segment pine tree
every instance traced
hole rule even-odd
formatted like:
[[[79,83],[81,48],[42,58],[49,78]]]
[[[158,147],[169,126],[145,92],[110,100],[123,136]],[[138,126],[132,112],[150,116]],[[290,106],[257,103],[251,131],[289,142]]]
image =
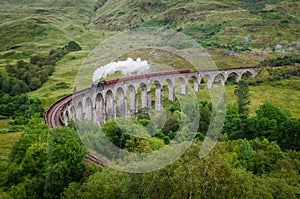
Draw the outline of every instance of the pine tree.
[[[238,112],[241,117],[248,117],[249,111],[249,107],[247,106],[251,103],[250,102],[249,85],[247,80],[243,80],[243,78],[239,83],[234,92],[237,97]]]

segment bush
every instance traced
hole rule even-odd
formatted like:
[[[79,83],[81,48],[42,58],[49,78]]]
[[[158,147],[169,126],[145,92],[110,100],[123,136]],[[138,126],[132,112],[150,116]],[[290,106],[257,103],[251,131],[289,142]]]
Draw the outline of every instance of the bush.
[[[67,50],[71,52],[78,51],[82,50],[81,46],[79,44],[74,41],[70,41],[65,47],[65,48],[69,49]]]
[[[56,85],[51,87],[51,90],[55,90],[64,89],[70,88],[70,84],[65,82],[59,82],[61,83],[57,83]]]
[[[283,57],[279,57],[271,59],[261,61],[260,64],[262,66],[291,66],[297,64],[295,63],[300,63],[300,58],[295,57],[291,56],[285,56]]]

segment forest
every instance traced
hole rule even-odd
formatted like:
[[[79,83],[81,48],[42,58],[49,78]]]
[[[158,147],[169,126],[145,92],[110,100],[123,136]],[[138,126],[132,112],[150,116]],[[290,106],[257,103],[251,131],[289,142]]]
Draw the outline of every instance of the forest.
[[[210,153],[205,158],[199,158],[198,154],[210,122],[212,106],[211,102],[198,100],[200,118],[197,132],[193,133],[194,141],[188,150],[177,160],[168,166],[157,171],[137,174],[124,172],[90,163],[87,160],[87,149],[79,135],[80,129],[76,128],[76,121],[70,122],[68,127],[57,127],[52,130],[45,124],[38,111],[32,117],[24,128],[21,137],[14,145],[7,165],[1,168],[1,190],[13,198],[174,198],[298,198],[300,194],[300,143],[298,139],[300,135],[300,119],[293,118],[288,111],[268,102],[260,106],[254,116],[249,116],[250,97],[248,80],[242,79],[235,87],[236,103],[227,105],[226,120],[222,132],[216,145]],[[180,142],[173,137],[184,132],[185,128],[179,128],[181,123],[188,125],[188,121],[181,110],[178,101],[170,102],[167,118],[162,129],[153,136],[146,138],[131,136],[151,132],[151,127],[147,108],[140,108],[136,119],[129,119],[134,121],[124,128],[118,126],[118,119],[109,120],[99,127],[88,123],[89,128],[85,128],[86,136],[91,132],[94,136],[101,129],[112,143],[121,148],[133,152],[140,152],[149,153],[167,146],[172,142]]]

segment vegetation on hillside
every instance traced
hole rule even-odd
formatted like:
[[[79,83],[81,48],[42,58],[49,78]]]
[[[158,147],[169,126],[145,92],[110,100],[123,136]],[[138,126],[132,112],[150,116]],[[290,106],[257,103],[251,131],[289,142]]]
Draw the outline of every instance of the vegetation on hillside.
[[[198,154],[201,146],[201,141],[196,141],[182,157],[171,165],[158,171],[144,174],[132,174],[120,172],[107,168],[100,172],[91,175],[87,181],[81,185],[72,182],[64,192],[62,198],[86,198],[90,197],[97,198],[245,198],[297,198],[299,191],[299,163],[299,152],[282,152],[276,143],[265,140],[256,139],[251,141],[243,140],[228,141],[224,138],[226,140],[219,142],[210,154],[203,159],[199,159]],[[263,169],[259,175],[255,174],[250,170],[258,168]]]
[[[253,49],[263,48],[267,46],[274,47],[278,44],[276,40],[272,41],[274,34],[282,40],[291,41],[284,45],[296,44],[298,37],[285,34],[284,32],[296,31],[299,24],[299,16],[295,11],[299,8],[299,4],[294,1],[273,0],[261,2],[255,1],[214,1],[208,2],[199,0],[197,1],[185,1],[177,0],[173,1],[161,0],[152,1],[146,0],[137,2],[135,1],[120,1],[116,3],[112,1],[107,1],[102,8],[99,9],[95,18],[95,22],[101,29],[116,30],[132,29],[138,27],[149,26],[153,27],[160,26],[165,26],[184,32],[208,46],[213,46],[218,44],[232,47],[236,46],[245,47],[248,45]],[[243,37],[248,37],[247,42],[244,41]],[[258,34],[262,37],[255,37],[254,34]],[[277,24],[276,28],[272,24]],[[271,34],[263,34],[267,32]]]
[[[279,57],[271,59],[265,60],[260,63],[260,66],[268,66],[266,67],[270,66],[272,67],[273,66],[294,66],[298,64],[299,66],[300,62],[300,57],[285,56],[283,57]]]
[[[54,73],[55,69],[56,62],[63,58],[67,53],[81,50],[81,48],[76,42],[72,41],[66,45],[62,48],[53,49],[49,52],[48,56],[34,55],[30,57],[30,62],[28,63],[20,59],[15,66],[9,65],[6,66],[6,72],[4,73],[0,72],[0,115],[7,118],[12,119],[11,124],[14,125],[18,125],[25,124],[32,118],[35,113],[39,113],[40,117],[44,114],[44,109],[41,102],[39,98],[30,98],[25,94],[31,91],[35,90],[41,87],[43,83],[47,81],[49,76],[50,76]],[[63,84],[59,84],[53,89],[59,89],[67,85]]]
[[[300,2],[293,0],[240,1],[232,0],[217,0],[211,1],[193,0],[74,0],[70,1],[2,0],[0,4],[0,161],[0,198],[263,198],[298,198],[300,194],[300,140],[299,72]],[[226,108],[226,118],[220,138],[213,150],[206,157],[199,159],[199,152],[214,113],[205,82],[201,82],[201,90],[198,94],[198,105],[189,104],[189,108],[183,111],[179,101],[170,102],[164,95],[165,122],[158,117],[155,124],[150,118],[152,109],[140,107],[134,119],[123,118],[107,120],[100,128],[89,121],[84,121],[84,136],[80,137],[80,127],[74,128],[79,121],[69,121],[69,127],[61,127],[50,130],[43,120],[44,109],[57,99],[73,91],[73,84],[80,67],[90,52],[100,42],[121,31],[145,27],[153,27],[171,29],[189,36],[205,48],[218,68],[257,66],[265,67],[256,78],[243,78],[238,85],[235,76],[229,77],[226,88],[228,104]],[[140,174],[131,174],[86,163],[87,147],[96,149],[102,141],[100,131],[107,139],[121,149],[134,153],[152,153],[181,141],[177,136],[194,137],[194,142],[182,156],[170,165],[155,172]],[[190,64],[177,55],[169,56],[168,51],[161,52],[162,57],[153,58],[158,50],[147,48],[116,55],[116,59],[131,57],[138,57],[177,69],[190,68]],[[196,125],[198,128],[191,133],[188,128],[195,124],[195,118],[200,118]],[[112,163],[118,163],[119,150],[113,158]],[[83,144],[84,138],[91,141],[89,146]],[[199,109],[198,116],[194,109]],[[270,102],[266,101],[269,96]]]
[[[30,57],[30,62],[28,63],[20,59],[15,66],[9,65],[6,66],[6,72],[7,76],[0,73],[1,78],[0,83],[0,88],[3,92],[8,94],[14,96],[26,93],[37,89],[42,86],[42,84],[46,82],[49,76],[50,76],[54,73],[55,69],[56,62],[63,58],[67,53],[81,50],[81,48],[76,42],[72,41],[66,45],[62,48],[52,49],[47,56],[34,55]]]
[[[300,164],[300,142],[295,138],[299,137],[300,119],[292,118],[288,113],[269,103],[262,105],[256,112],[256,116],[249,117],[245,112],[249,103],[239,103],[245,100],[248,92],[247,87],[247,81],[236,86],[237,104],[233,104],[227,107],[225,126],[217,144],[207,157],[199,158],[199,150],[210,122],[211,104],[207,102],[199,101],[200,115],[206,120],[200,120],[198,131],[195,135],[194,142],[184,155],[170,165],[157,171],[143,174],[133,174],[121,172],[107,167],[102,169],[98,166],[82,162],[86,156],[86,150],[74,129],[69,127],[57,128],[50,131],[40,118],[33,118],[26,127],[19,141],[15,142],[8,164],[1,170],[1,189],[14,198],[84,198],[88,197],[101,198],[159,198],[214,197],[218,198],[239,197],[256,198],[262,196],[269,198],[277,197],[284,198],[296,198],[300,193]],[[148,108],[141,108],[136,119],[119,126],[126,119],[116,120],[108,120],[101,128],[108,139],[118,147],[136,153],[148,153],[159,150],[172,142],[181,142],[173,137],[182,131],[175,125],[188,122],[176,101],[171,104],[166,121],[161,131],[154,136],[144,136],[153,130],[149,116]],[[99,128],[94,128],[88,121],[84,127],[84,135],[90,138],[98,134]],[[90,144],[96,147],[100,140],[93,138]],[[116,162],[119,156],[115,154]]]
[[[13,198],[59,198],[60,193],[67,187],[70,182],[84,182],[85,178],[95,171],[100,170],[100,167],[94,167],[85,163],[83,161],[86,156],[86,151],[79,138],[73,129],[66,128],[57,128],[53,130],[49,130],[48,126],[44,123],[42,118],[36,117],[32,119],[24,130],[21,137],[15,144],[10,155],[9,163],[6,170],[1,173],[1,181],[0,186]]]

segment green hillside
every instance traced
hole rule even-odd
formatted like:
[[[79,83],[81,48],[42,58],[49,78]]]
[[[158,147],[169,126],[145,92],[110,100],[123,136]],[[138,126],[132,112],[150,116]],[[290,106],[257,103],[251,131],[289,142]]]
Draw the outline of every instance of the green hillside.
[[[23,59],[34,53],[45,53],[54,47],[63,45],[71,40],[75,40],[86,50],[90,50],[112,32],[126,30],[141,27],[167,27],[189,35],[207,49],[219,68],[251,66],[259,64],[259,61],[272,57],[276,57],[284,54],[299,54],[300,22],[300,2],[291,0],[271,0],[260,2],[250,0],[244,1],[231,0],[227,1],[205,1],[199,0],[193,1],[173,0],[144,0],[140,1],[126,0],[117,1],[111,0],[38,1],[32,0],[28,1],[0,1],[1,21],[0,36],[0,50],[1,56],[0,67],[17,59]]]
[[[300,194],[300,31],[300,0],[213,0],[209,1],[201,0],[0,0],[0,198],[196,198],[299,198]],[[70,120],[68,126],[50,129],[44,120],[45,110],[58,99],[84,87],[91,85],[93,68],[107,62],[125,60],[129,57],[135,59],[140,58],[151,63],[151,72],[185,69],[194,70],[193,61],[207,69],[216,65],[218,69],[260,66],[266,67],[254,78],[248,78],[246,73],[238,85],[233,74],[228,77],[225,88],[226,95],[219,96],[218,107],[211,103],[211,94],[221,87],[216,86],[208,90],[206,77],[201,80],[200,91],[196,93],[197,103],[180,100],[181,96],[176,94],[177,100],[169,102],[166,84],[162,88],[164,111],[149,111],[148,107],[140,107],[133,118],[110,119],[100,126],[88,121]],[[126,39],[127,30],[143,30],[171,30],[171,35],[161,34],[167,41],[167,47],[154,37],[150,42],[141,35],[129,34],[134,39]],[[116,108],[117,116],[123,112],[119,106],[121,95],[117,93]],[[153,106],[156,92],[154,83],[150,89]],[[191,77],[187,98],[192,97],[193,81]],[[141,105],[142,88],[138,88],[137,97]],[[120,77],[121,72],[116,72],[105,79]],[[109,98],[105,98],[105,111],[109,112]],[[180,79],[177,79],[175,92],[179,91]],[[184,36],[184,42],[180,44],[178,35]],[[107,167],[94,165],[104,161]],[[173,44],[184,48],[180,49],[170,48]],[[227,114],[224,122],[222,116],[225,109]],[[108,160],[99,159],[96,155],[102,155]],[[123,159],[130,163],[123,168]],[[197,48],[199,43],[205,49]],[[220,79],[216,77],[215,82],[220,83]],[[78,77],[83,79],[78,85]],[[98,112],[98,103],[94,106]],[[83,106],[88,106],[86,99]]]
[[[60,47],[73,40],[80,44],[82,52],[71,53],[57,63],[56,71],[41,88],[31,93],[30,96],[38,97],[42,99],[44,107],[48,107],[54,100],[72,91],[77,72],[81,65],[92,49],[105,39],[124,30],[128,30],[140,27],[166,27],[188,35],[205,47],[218,68],[243,67],[259,65],[260,61],[275,57],[290,56],[299,57],[300,51],[300,12],[300,2],[291,0],[271,0],[260,2],[250,0],[244,1],[229,0],[207,1],[198,0],[194,1],[174,0],[143,0],[139,1],[127,0],[116,1],[110,0],[39,1],[35,0],[20,1],[16,0],[0,1],[0,16],[1,22],[0,27],[0,71],[5,72],[6,64],[13,64],[21,59],[29,62],[29,57],[36,54],[45,55],[52,49]],[[130,56],[134,58],[138,57],[149,60],[153,59],[153,54],[146,49],[145,51],[135,51],[125,55],[116,55],[120,58]],[[176,59],[167,60],[160,60],[169,64],[174,68],[187,67],[186,63]],[[65,83],[71,85],[61,89],[55,89],[57,85]],[[281,100],[280,107],[288,103]],[[275,92],[277,87],[272,87]],[[271,88],[267,90],[273,92]]]
[[[228,1],[205,1],[199,0],[193,1],[173,0],[175,1],[161,0],[151,0],[133,1],[124,0],[120,1],[107,1],[104,6],[97,11],[97,15],[93,18],[94,22],[100,29],[109,30],[119,30],[130,29],[140,27],[164,26],[184,33],[189,35],[204,46],[208,48],[210,54],[216,63],[218,67],[224,68],[233,66],[237,67],[257,65],[259,61],[271,57],[278,56],[282,52],[293,54],[299,53],[299,39],[300,33],[299,29],[300,19],[300,15],[298,11],[300,8],[299,2],[294,1],[271,0],[262,2],[249,0],[247,1],[238,1],[234,0]],[[271,50],[277,46],[275,53]]]
[[[82,46],[84,50],[92,50],[99,42],[105,33],[97,28],[90,25],[90,21],[94,14],[95,6],[97,6],[97,0],[81,1],[33,1],[0,1],[0,17],[1,21],[0,28],[0,66],[4,66],[8,63],[14,63],[15,60],[28,58],[31,54],[45,54],[52,49],[64,45],[70,41],[75,40]],[[105,32],[109,35],[108,31]]]

